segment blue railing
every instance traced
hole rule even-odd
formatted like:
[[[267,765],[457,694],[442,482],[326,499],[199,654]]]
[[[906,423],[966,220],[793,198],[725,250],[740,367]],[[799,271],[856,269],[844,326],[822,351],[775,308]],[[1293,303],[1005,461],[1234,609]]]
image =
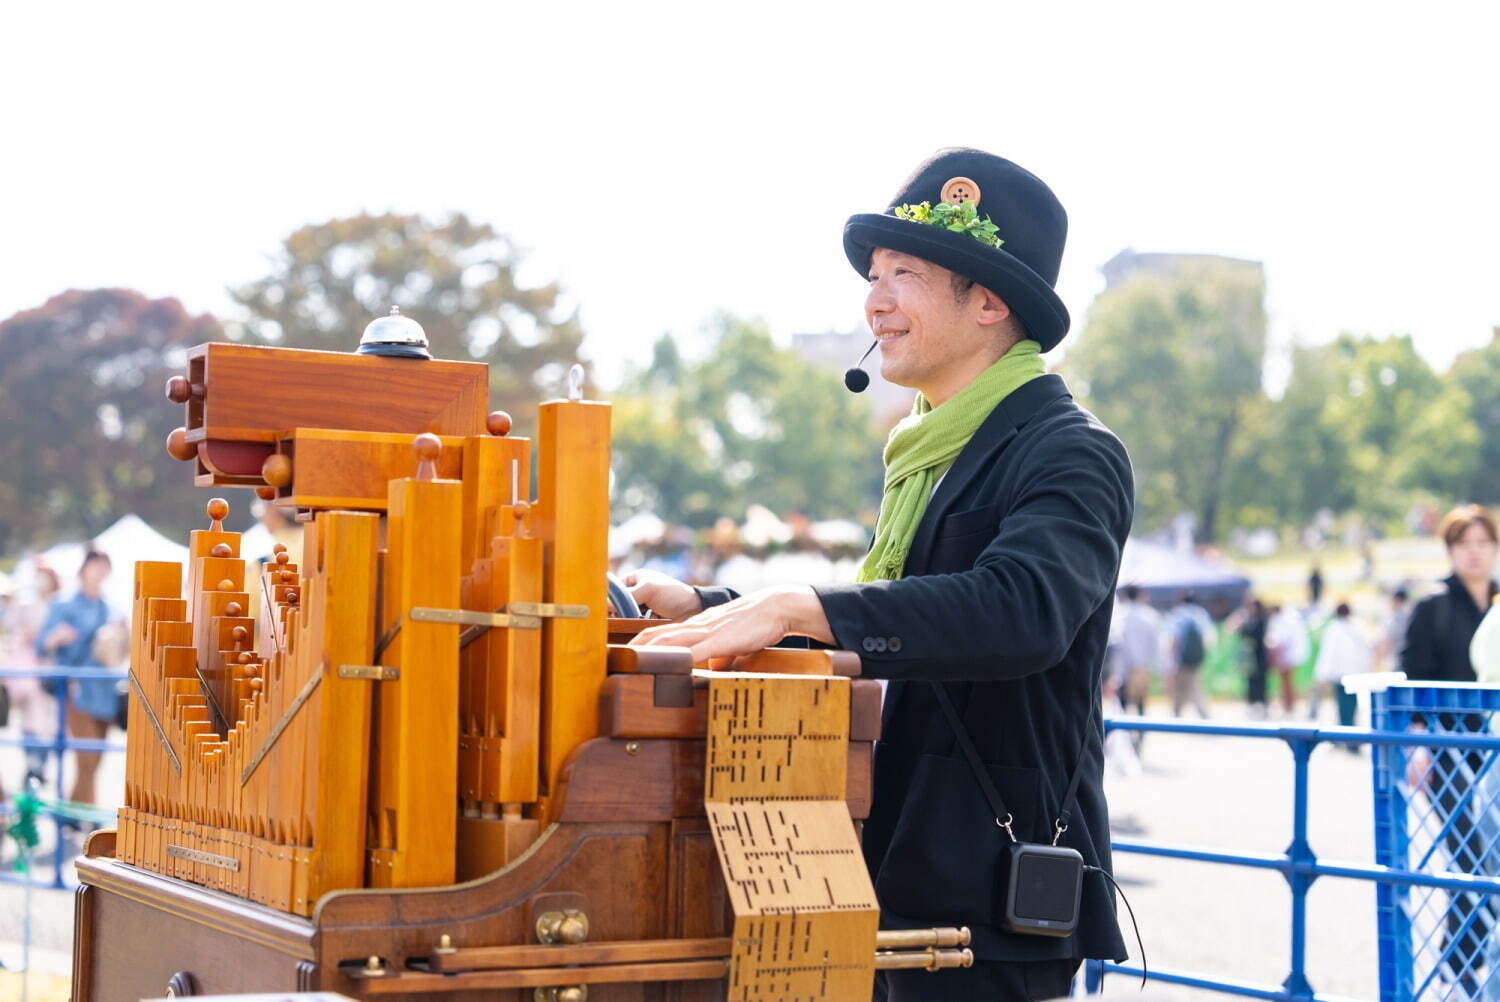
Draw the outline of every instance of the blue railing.
[[[64,800],[67,786],[64,781],[65,753],[69,751],[100,752],[125,751],[125,745],[104,740],[73,738],[67,732],[67,713],[71,698],[69,681],[98,680],[122,681],[129,676],[126,670],[95,667],[59,667],[43,666],[31,668],[0,668],[0,682],[10,679],[28,678],[57,681],[55,731],[51,739],[0,736],[0,745],[43,751],[54,764],[54,800]],[[67,868],[65,829],[68,820],[54,811],[45,810],[53,821],[55,840],[52,852],[53,862],[52,888],[62,888],[68,886],[64,879]],[[25,876],[7,867],[0,870],[0,881],[19,882],[26,880]],[[9,816],[11,812],[9,805],[0,804],[0,815]],[[4,826],[0,824],[0,836]]]
[[[1366,863],[1320,861],[1308,841],[1309,763],[1312,752],[1319,744],[1368,744],[1380,748],[1419,746],[1427,748],[1500,753],[1500,736],[1472,733],[1452,734],[1336,727],[1280,726],[1269,724],[1218,724],[1142,718],[1106,718],[1105,731],[1153,732],[1278,740],[1287,744],[1292,754],[1294,789],[1291,841],[1284,853],[1234,853],[1205,848],[1123,839],[1112,841],[1112,849],[1117,852],[1278,871],[1287,879],[1291,892],[1290,972],[1280,986],[1215,978],[1210,975],[1151,965],[1148,976],[1156,981],[1276,1002],[1335,1002],[1339,997],[1316,992],[1306,976],[1307,892],[1316,879],[1326,876],[1368,881],[1382,887],[1424,887],[1450,892],[1500,896],[1500,878],[1460,874],[1424,872]],[[1106,972],[1141,977],[1144,971],[1138,965],[1089,960],[1085,980],[1092,991]]]

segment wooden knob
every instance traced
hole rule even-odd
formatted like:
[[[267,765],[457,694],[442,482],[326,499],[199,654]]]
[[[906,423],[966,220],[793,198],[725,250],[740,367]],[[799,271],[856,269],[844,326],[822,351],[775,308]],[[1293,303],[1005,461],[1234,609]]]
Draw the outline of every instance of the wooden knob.
[[[253,652],[246,651],[240,653],[237,658],[237,659],[240,664],[249,664],[255,660]],[[243,627],[236,627],[235,630],[246,629]]]
[[[502,410],[497,410],[488,414],[486,421],[486,426],[490,436],[503,437],[508,435],[512,429],[513,423],[510,415]]]
[[[249,630],[243,626],[235,626],[231,632],[231,636],[236,645],[241,644],[249,638]]]
[[[186,441],[186,427],[179,427],[172,430],[166,438],[166,452],[174,459],[181,461],[188,461],[194,459],[197,455],[197,446]]]
[[[219,581],[215,590],[222,591],[231,591],[235,590],[234,584],[232,580],[226,578]]]
[[[275,543],[272,550],[273,554],[282,554],[288,552],[286,545],[281,543]]]
[[[257,487],[255,490],[256,497],[263,501],[271,501],[275,500],[277,496],[277,490],[273,487]]]
[[[260,692],[263,687],[263,683],[261,679],[257,677],[248,680],[248,685],[252,692]]]
[[[174,376],[167,380],[165,392],[168,400],[174,403],[183,404],[194,398],[201,398],[203,394],[202,386],[195,386],[186,378],[182,376]]]
[[[234,618],[243,616],[243,607],[237,602],[232,602],[225,605],[224,614],[229,617]]]
[[[528,515],[531,509],[530,502],[523,500],[517,500],[512,507],[516,518],[523,519]]]
[[[279,565],[283,565],[290,562],[290,557],[285,547],[280,544],[276,545],[280,548],[275,551],[275,562]]]
[[[299,604],[300,598],[298,591],[289,589],[285,596],[285,603],[292,605]]]
[[[210,531],[217,532],[223,532],[222,520],[230,513],[229,503],[223,498],[212,498],[206,506],[206,512],[211,521]]]
[[[264,461],[262,466],[261,475],[268,485],[278,488],[284,488],[292,484],[293,474],[293,468],[291,458],[279,452],[268,456]]]
[[[211,548],[210,555],[216,558],[230,558],[232,555],[232,548],[226,543],[217,543]]]
[[[425,433],[413,439],[413,449],[419,461],[415,477],[418,481],[429,481],[436,478],[437,473],[436,462],[441,454],[442,448],[441,440],[435,434]]]

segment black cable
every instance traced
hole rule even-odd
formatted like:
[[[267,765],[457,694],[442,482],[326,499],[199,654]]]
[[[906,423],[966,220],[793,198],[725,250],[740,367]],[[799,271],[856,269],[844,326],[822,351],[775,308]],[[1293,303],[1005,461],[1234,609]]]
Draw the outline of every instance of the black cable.
[[[1085,865],[1083,869],[1087,872],[1100,874],[1108,880],[1116,892],[1125,903],[1132,922],[1133,929],[1136,936],[1141,959],[1142,975],[1142,991],[1146,986],[1148,971],[1147,960],[1138,925],[1131,906],[1123,891],[1110,873],[1098,867]]]

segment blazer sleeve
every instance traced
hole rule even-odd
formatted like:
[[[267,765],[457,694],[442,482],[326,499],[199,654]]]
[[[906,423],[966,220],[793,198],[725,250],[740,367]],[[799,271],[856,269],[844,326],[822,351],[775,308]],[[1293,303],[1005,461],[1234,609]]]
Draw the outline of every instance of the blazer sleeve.
[[[1133,481],[1124,448],[1112,434],[1096,426],[1081,426],[1056,431],[1022,462],[1014,501],[971,570],[858,584],[815,587],[839,646],[860,653],[866,676],[891,679],[988,680],[1016,678],[1045,670],[1063,661],[1084,623],[1111,597],[1117,578],[1122,548],[1133,515]]]
[[[729,587],[715,586],[707,587],[694,587],[703,609],[707,609],[711,607],[726,603],[740,597],[739,593]]]

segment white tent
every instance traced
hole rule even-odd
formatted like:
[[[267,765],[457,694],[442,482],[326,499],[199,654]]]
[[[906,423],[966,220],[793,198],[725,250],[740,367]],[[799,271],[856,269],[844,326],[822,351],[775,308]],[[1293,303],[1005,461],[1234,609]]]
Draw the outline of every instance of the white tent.
[[[93,538],[92,543],[111,558],[112,572],[104,586],[104,596],[115,614],[124,617],[129,615],[133,602],[134,567],[137,561],[175,561],[187,566],[189,549],[160,534],[134,513],[124,516]],[[61,579],[63,597],[76,592],[76,574],[81,564],[87,542],[58,543],[40,554],[25,558],[18,564],[16,575],[18,590],[33,588],[36,561],[40,560],[53,568]]]

